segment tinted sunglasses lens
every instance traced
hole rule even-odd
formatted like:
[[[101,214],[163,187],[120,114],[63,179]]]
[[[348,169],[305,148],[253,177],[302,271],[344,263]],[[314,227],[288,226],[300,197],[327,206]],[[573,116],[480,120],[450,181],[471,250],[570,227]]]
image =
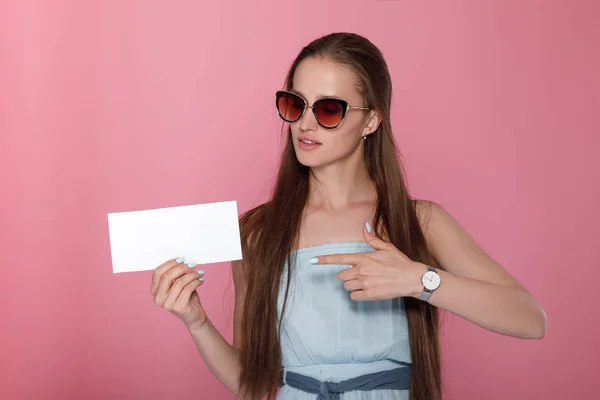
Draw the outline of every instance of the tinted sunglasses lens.
[[[294,122],[298,120],[301,116],[303,112],[305,105],[303,99],[299,97],[292,94],[286,93],[279,93],[277,96],[277,108],[281,118],[288,122]]]
[[[342,120],[346,110],[346,106],[345,102],[341,100],[331,99],[326,99],[317,101],[313,108],[317,119],[322,126],[330,128],[336,127]]]

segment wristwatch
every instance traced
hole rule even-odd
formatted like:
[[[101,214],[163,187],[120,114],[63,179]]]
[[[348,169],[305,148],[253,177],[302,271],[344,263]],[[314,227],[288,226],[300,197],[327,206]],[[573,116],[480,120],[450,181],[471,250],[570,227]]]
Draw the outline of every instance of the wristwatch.
[[[439,287],[441,282],[440,277],[435,268],[431,267],[432,266],[427,266],[428,269],[422,274],[421,281],[423,286],[423,290],[419,297],[420,300],[427,301],[429,300],[433,292]]]

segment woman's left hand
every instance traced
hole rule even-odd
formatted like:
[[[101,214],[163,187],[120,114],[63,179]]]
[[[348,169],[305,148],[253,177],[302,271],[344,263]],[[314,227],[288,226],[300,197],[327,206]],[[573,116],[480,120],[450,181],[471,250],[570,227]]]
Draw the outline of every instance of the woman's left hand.
[[[376,237],[369,232],[366,226],[363,226],[363,232],[366,242],[376,251],[347,254],[332,254],[319,256],[314,264],[320,265],[329,264],[348,265],[352,267],[338,272],[338,279],[343,282],[345,289],[351,292],[351,300],[375,300],[390,299],[398,297],[418,297],[423,289],[420,276],[428,269],[424,264],[412,261],[392,244]]]

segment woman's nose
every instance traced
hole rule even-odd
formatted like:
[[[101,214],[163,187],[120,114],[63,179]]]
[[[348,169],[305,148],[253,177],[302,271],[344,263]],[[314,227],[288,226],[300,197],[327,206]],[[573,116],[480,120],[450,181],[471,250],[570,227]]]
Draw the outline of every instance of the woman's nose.
[[[318,124],[315,118],[312,107],[307,105],[306,111],[302,117],[299,122],[300,122],[299,126],[302,131],[306,131],[310,130],[313,131],[317,129],[318,125]]]

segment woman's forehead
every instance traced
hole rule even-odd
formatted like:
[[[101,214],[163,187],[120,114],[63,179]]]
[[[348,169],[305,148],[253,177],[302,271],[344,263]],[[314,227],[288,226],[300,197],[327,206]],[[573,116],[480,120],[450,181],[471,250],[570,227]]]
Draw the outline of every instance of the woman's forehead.
[[[312,103],[322,97],[336,97],[351,101],[356,101],[360,100],[361,96],[356,84],[356,77],[349,67],[334,62],[326,59],[307,58],[300,63],[295,72],[292,85],[293,90]]]

